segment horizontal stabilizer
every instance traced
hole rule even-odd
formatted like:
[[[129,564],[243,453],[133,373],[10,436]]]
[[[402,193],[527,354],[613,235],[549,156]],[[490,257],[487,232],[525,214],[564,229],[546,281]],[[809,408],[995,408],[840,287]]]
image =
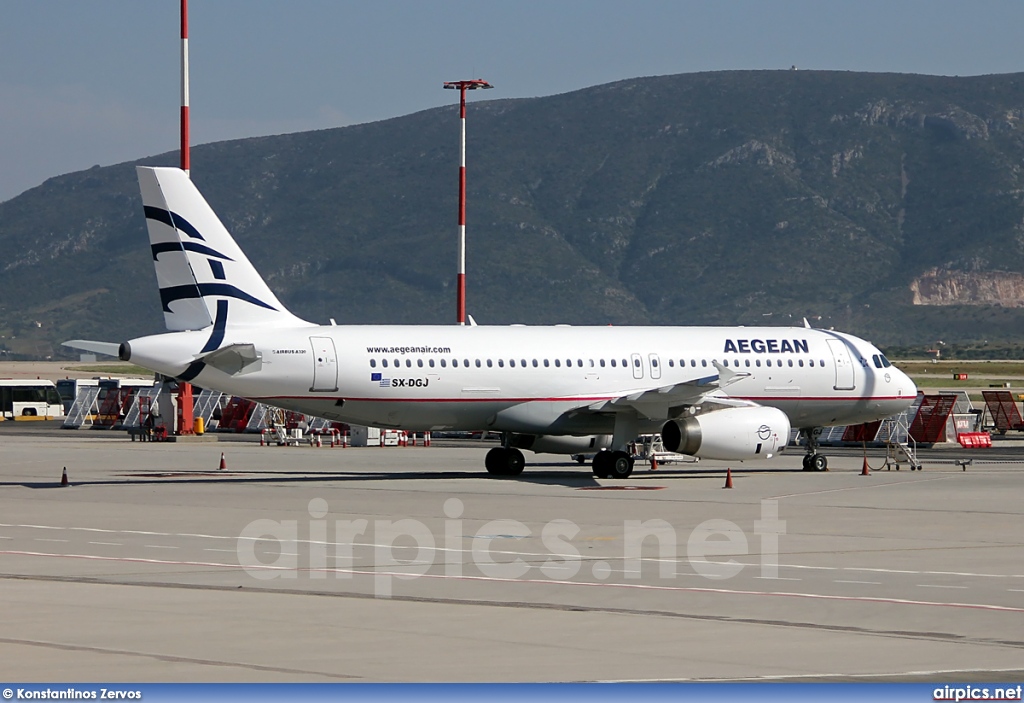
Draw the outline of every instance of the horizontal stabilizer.
[[[196,356],[196,359],[229,375],[240,375],[259,371],[262,367],[262,354],[256,351],[254,344],[233,344],[205,355]]]
[[[115,357],[119,357],[120,344],[100,341],[80,340],[71,340],[63,343],[61,345],[82,351],[101,354]]]

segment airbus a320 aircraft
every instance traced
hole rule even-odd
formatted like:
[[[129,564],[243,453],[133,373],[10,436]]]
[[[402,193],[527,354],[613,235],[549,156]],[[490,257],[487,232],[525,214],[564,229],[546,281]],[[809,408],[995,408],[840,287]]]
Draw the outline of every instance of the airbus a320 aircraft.
[[[915,384],[869,343],[850,335],[804,327],[656,327],[316,325],[297,318],[280,303],[188,177],[180,169],[138,167],[138,173],[167,332],[118,344],[75,340],[67,346],[112,354],[170,377],[288,409],[347,423],[413,430],[489,430],[502,433],[503,444],[490,450],[484,462],[489,473],[505,476],[519,475],[525,466],[523,451],[573,454],[596,452],[592,471],[601,478],[629,476],[634,463],[626,447],[640,434],[661,433],[666,449],[709,459],[742,460],[768,458],[785,448],[792,425],[801,429],[808,440],[804,469],[824,470],[828,460],[816,450],[820,427],[875,421],[906,409],[916,397]]]

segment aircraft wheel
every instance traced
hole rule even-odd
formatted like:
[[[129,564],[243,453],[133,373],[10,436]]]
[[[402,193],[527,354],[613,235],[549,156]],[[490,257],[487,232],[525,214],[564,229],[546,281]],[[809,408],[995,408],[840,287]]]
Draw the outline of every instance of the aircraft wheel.
[[[519,476],[525,468],[525,459],[521,451],[515,448],[495,447],[488,452],[485,458],[485,467],[490,474],[498,476]]]
[[[805,454],[803,458],[802,463],[803,471],[809,471],[813,470],[811,466],[812,455]]]
[[[633,458],[625,452],[617,451],[611,454],[609,465],[609,475],[614,478],[618,478],[622,479],[626,478],[632,473],[633,467]]]
[[[485,462],[485,467],[488,472],[495,475],[502,475],[502,470],[503,466],[506,462],[507,449],[503,447],[494,447],[486,453]]]
[[[810,468],[815,471],[828,471],[828,464],[827,457],[822,454],[815,454],[809,462]]]
[[[600,478],[608,478],[610,474],[611,453],[607,451],[599,451],[593,458],[592,466],[594,475]]]
[[[505,467],[505,475],[510,476],[517,476],[521,474],[525,467],[525,457],[519,449],[513,448],[507,450],[508,454]]]

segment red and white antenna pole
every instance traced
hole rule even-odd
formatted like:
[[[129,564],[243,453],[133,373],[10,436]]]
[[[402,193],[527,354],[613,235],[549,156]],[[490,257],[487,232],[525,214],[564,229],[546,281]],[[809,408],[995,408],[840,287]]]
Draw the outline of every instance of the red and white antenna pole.
[[[462,81],[444,82],[444,89],[460,89],[460,130],[459,201],[458,228],[458,258],[457,281],[457,324],[464,325],[466,318],[465,293],[465,265],[466,261],[465,250],[466,174],[465,154],[466,150],[466,91],[476,89],[491,89],[492,85],[480,79]]]
[[[190,170],[189,137],[189,81],[188,58],[188,27],[187,0],[181,0],[181,102],[180,125],[180,144],[181,168],[187,175]]]

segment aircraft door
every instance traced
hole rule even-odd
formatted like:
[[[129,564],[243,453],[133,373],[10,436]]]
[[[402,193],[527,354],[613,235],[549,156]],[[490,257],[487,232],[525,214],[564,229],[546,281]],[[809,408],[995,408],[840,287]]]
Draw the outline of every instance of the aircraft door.
[[[656,354],[648,354],[649,366],[649,371],[651,379],[660,379],[661,377],[660,357]]]
[[[644,376],[642,358],[640,354],[634,353],[631,355],[631,359],[633,374],[634,379],[640,379]]]
[[[313,354],[313,380],[310,392],[334,392],[338,390],[338,369],[336,349],[332,337],[310,337]]]
[[[855,387],[855,371],[846,345],[844,341],[840,339],[828,339],[827,342],[834,360],[836,373],[836,378],[834,388],[836,390],[853,390]]]

